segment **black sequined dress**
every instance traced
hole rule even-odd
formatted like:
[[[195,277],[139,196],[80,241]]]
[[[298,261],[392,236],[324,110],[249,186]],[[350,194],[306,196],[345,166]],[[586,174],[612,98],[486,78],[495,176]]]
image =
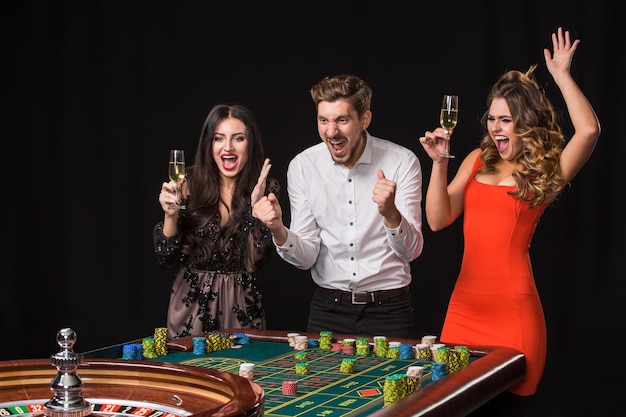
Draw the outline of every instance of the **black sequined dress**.
[[[266,325],[261,293],[256,272],[275,250],[269,230],[249,212],[243,223],[240,242],[229,241],[221,242],[220,216],[216,216],[206,228],[195,232],[201,237],[200,244],[193,254],[185,255],[181,250],[181,234],[167,237],[163,234],[163,222],[157,223],[153,230],[153,241],[158,264],[165,268],[180,267],[174,278],[167,317],[168,338],[176,338],[207,333],[221,329],[265,329]]]

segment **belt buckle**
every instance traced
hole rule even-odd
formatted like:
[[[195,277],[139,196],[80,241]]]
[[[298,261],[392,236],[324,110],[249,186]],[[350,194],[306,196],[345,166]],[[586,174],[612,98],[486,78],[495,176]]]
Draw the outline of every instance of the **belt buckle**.
[[[361,305],[368,304],[368,301],[357,301],[356,296],[362,294],[367,295],[367,292],[356,292],[352,291],[351,294],[351,298],[352,304],[357,304]]]

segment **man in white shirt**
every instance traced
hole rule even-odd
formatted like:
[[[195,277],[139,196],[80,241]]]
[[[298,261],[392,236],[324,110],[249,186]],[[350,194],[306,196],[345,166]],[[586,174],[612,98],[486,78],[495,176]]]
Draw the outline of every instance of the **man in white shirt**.
[[[287,229],[282,222],[282,210],[276,196],[271,193],[253,206],[253,214],[269,227],[280,258],[300,269],[310,269],[316,289],[311,302],[307,331],[379,335],[416,338],[412,296],[410,291],[411,275],[410,263],[422,253],[423,243],[421,205],[422,195],[422,174],[419,160],[411,150],[389,141],[372,136],[367,130],[371,120],[371,88],[361,79],[351,74],[325,78],[311,88],[310,93],[317,107],[317,124],[322,143],[314,145],[295,156],[288,166],[287,187],[291,212],[291,224]]]

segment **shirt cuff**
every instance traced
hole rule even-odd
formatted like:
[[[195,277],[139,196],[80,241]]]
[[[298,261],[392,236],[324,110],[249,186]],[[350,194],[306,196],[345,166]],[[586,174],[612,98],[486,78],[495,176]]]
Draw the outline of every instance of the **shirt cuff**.
[[[274,237],[272,237],[272,240],[276,247],[279,252],[290,253],[294,247],[296,242],[296,236],[287,228],[286,227],[287,233],[287,238],[283,245],[278,246],[274,240]]]
[[[405,218],[401,217],[400,224],[395,228],[390,228],[385,225],[384,220],[382,220],[384,229],[385,229],[388,239],[398,241],[404,240],[408,224]]]

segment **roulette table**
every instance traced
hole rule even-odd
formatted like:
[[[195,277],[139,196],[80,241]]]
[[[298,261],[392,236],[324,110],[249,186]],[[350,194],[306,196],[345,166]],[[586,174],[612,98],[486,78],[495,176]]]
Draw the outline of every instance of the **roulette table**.
[[[111,416],[179,417],[195,416],[200,417],[216,416],[223,417],[246,416],[254,417],[263,415],[264,392],[258,384],[234,374],[213,369],[145,360],[122,360],[106,358],[87,358],[73,351],[72,346],[76,338],[71,329],[62,329],[57,337],[58,341],[64,337],[68,340],[61,351],[47,359],[0,361],[0,416],[37,416],[60,417]]]
[[[464,416],[521,379],[525,370],[525,356],[516,350],[500,347],[470,347],[471,359],[469,364],[436,380],[431,379],[428,363],[416,363],[415,359],[382,358],[370,355],[355,358],[356,366],[353,372],[340,372],[340,365],[348,355],[342,352],[314,347],[306,349],[310,371],[306,375],[296,374],[295,365],[300,361],[294,358],[296,350],[288,343],[287,331],[264,331],[245,329],[244,333],[249,340],[232,348],[198,354],[193,351],[192,337],[167,341],[167,354],[153,359],[135,360],[121,360],[124,345],[140,342],[141,339],[84,353],[82,361],[75,370],[83,383],[82,394],[94,415],[126,416],[135,415],[154,417],[226,416],[309,417],[319,416],[348,417]],[[83,417],[79,415],[52,415],[43,408],[52,395],[51,382],[59,371],[47,360],[0,361],[0,417],[44,415],[51,417]],[[419,389],[391,404],[383,404],[383,387],[385,378],[406,371],[407,367],[416,364],[424,365],[424,374]],[[239,377],[238,372],[243,363],[254,363],[254,375],[250,378]],[[297,381],[297,392],[286,394],[281,389],[281,383]],[[372,341],[374,336],[333,334],[335,340],[366,337]],[[421,340],[395,339],[400,343],[418,344]],[[224,329],[224,334],[236,334],[243,331]],[[312,340],[320,335],[299,332]]]

